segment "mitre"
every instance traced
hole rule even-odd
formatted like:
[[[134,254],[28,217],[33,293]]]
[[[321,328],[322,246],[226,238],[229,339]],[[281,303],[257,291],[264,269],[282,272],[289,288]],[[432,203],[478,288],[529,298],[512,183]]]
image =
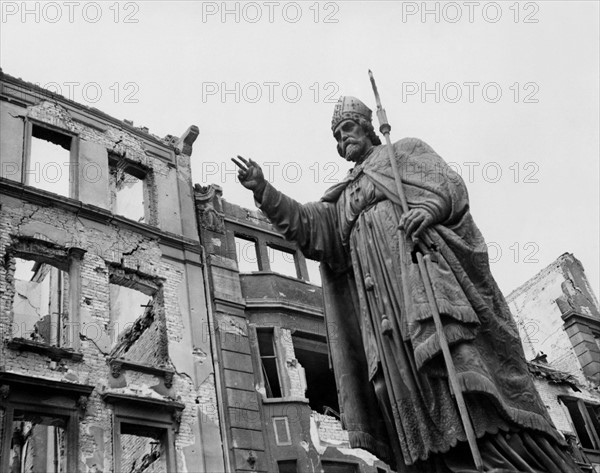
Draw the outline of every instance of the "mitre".
[[[372,121],[372,111],[361,101],[355,97],[349,96],[341,96],[335,106],[331,126],[333,132],[342,121],[349,119],[358,122],[360,116],[370,122]]]

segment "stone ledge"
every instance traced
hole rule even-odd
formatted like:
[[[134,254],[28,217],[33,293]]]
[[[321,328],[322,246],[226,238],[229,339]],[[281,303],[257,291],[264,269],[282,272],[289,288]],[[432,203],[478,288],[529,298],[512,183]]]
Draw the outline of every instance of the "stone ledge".
[[[38,342],[28,340],[21,338],[14,338],[6,343],[9,349],[19,351],[19,352],[26,351],[48,356],[53,361],[59,361],[63,359],[70,359],[77,362],[81,361],[83,358],[83,354],[70,348],[64,348],[53,346]]]
[[[122,216],[116,215],[105,209],[70,198],[59,195],[6,178],[0,177],[1,194],[23,200],[44,207],[55,206],[69,212],[74,213],[78,216],[106,225],[114,225],[140,234],[149,238],[157,239],[161,244],[198,254],[201,253],[199,241],[194,240],[184,236],[165,231],[156,226],[137,222]]]
[[[64,381],[60,381],[37,377],[28,376],[9,372],[0,372],[0,384],[7,385],[17,388],[21,388],[30,392],[34,391],[39,392],[45,391],[46,393],[50,391],[74,398],[80,396],[89,396],[94,389],[94,386]]]
[[[135,396],[129,394],[110,392],[103,392],[100,397],[106,402],[111,404],[126,403],[131,403],[151,408],[164,408],[171,411],[181,411],[185,409],[185,404],[177,401]]]
[[[164,413],[170,418],[169,422],[174,424],[175,432],[179,432],[179,427],[181,423],[183,411],[186,406],[182,403],[177,401],[135,396],[135,395],[111,392],[105,392],[101,394],[102,401],[118,406],[125,407],[134,411],[133,417],[142,415],[143,416],[150,412],[156,415]],[[157,417],[150,420],[161,422],[162,421]],[[162,422],[168,421],[164,417]]]
[[[174,375],[174,370],[167,368],[163,368],[132,361],[121,358],[110,358],[108,362],[111,369],[111,374],[114,378],[118,378],[121,374],[122,369],[126,369],[151,374],[164,378],[165,387],[171,389]]]

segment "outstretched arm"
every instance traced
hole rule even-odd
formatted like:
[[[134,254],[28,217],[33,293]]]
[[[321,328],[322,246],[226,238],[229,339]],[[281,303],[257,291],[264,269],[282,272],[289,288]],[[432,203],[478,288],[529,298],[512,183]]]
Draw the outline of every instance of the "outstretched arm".
[[[336,208],[334,203],[317,202],[301,204],[277,190],[266,180],[259,165],[252,160],[239,156],[231,159],[239,167],[238,176],[240,181],[243,186],[253,191],[255,200],[259,203],[259,207],[268,218],[276,229],[287,239],[297,242],[302,252],[309,258],[330,263],[333,266],[343,265],[347,259],[339,237]]]

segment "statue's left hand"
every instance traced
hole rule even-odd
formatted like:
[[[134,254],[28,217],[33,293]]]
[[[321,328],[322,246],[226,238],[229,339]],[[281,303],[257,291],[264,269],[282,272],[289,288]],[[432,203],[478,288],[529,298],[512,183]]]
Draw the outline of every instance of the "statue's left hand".
[[[433,222],[433,216],[427,210],[420,208],[414,208],[403,214],[400,219],[398,226],[404,229],[408,237],[416,240]]]

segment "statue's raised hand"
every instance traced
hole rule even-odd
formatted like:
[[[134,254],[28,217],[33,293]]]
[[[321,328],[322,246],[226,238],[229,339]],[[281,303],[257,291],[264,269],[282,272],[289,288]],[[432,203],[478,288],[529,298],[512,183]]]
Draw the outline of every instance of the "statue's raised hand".
[[[234,163],[239,167],[238,173],[238,177],[241,184],[248,189],[252,190],[256,196],[262,196],[262,193],[266,185],[266,181],[262,170],[258,164],[251,159],[246,160],[246,159],[238,155],[237,158],[231,158]]]

